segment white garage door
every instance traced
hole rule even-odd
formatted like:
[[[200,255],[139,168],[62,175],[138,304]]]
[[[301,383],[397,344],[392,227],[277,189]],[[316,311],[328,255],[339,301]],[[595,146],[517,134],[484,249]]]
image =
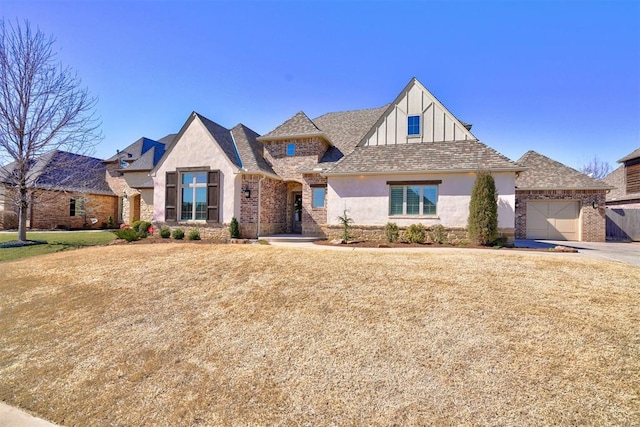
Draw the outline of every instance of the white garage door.
[[[527,216],[526,235],[528,239],[570,240],[579,240],[579,201],[527,201]]]

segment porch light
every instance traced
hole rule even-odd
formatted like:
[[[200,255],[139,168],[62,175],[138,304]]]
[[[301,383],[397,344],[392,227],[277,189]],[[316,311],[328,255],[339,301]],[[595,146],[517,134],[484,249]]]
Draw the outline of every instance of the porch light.
[[[123,191],[123,196],[122,196],[124,200],[125,198],[125,201],[128,197],[127,193],[125,192],[127,191]]]
[[[596,201],[598,200],[594,200],[592,203],[592,208],[594,209],[598,209],[599,207],[599,203]]]
[[[246,198],[250,198],[251,195],[251,191],[249,187],[247,186],[242,190],[245,197]]]

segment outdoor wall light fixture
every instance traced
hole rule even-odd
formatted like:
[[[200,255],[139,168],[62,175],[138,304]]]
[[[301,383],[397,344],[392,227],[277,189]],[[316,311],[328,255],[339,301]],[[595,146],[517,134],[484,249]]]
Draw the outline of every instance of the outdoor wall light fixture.
[[[250,198],[251,195],[251,191],[249,187],[247,186],[242,190],[245,197],[246,198]]]
[[[598,202],[594,200],[592,203],[592,207],[593,209],[597,209],[599,208],[599,204]]]
[[[519,208],[520,204],[518,201],[516,201],[514,206],[515,206],[516,209]]]
[[[125,201],[128,197],[128,196],[126,192],[123,192],[123,196],[122,196],[124,200],[125,198]]]

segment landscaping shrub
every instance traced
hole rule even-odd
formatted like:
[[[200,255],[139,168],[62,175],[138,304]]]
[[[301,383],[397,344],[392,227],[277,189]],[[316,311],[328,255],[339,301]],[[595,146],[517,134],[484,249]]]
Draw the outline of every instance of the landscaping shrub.
[[[399,238],[399,231],[398,226],[394,223],[388,222],[385,226],[385,230],[384,228],[386,238],[389,243],[393,243],[397,241]]]
[[[139,226],[141,222],[140,220],[135,220],[137,221],[133,221],[131,225],[131,228],[137,231]]]
[[[405,240],[410,243],[424,243],[426,236],[426,230],[423,224],[413,224],[409,226],[405,232],[404,237]]]
[[[18,217],[16,213],[11,211],[0,211],[0,229],[18,229]]]
[[[111,215],[109,215],[107,221],[107,226],[109,229],[113,229],[116,228],[116,224]]]
[[[198,229],[191,229],[188,234],[188,240],[201,240],[200,234]]]
[[[338,216],[337,218],[340,222],[343,228],[342,234],[341,237],[344,241],[349,241],[352,237],[350,233],[351,225],[354,222],[353,219],[348,216],[347,211],[346,209],[345,209],[342,216]]]
[[[123,228],[125,229],[121,229],[113,231],[113,232],[119,239],[123,239],[127,241],[127,242],[131,242],[139,239],[140,237],[137,232],[133,229]]]
[[[185,235],[184,230],[183,230],[180,228],[175,228],[172,234],[173,238],[177,240],[181,240],[183,239]]]
[[[160,231],[160,236],[165,239],[170,237],[171,235],[171,231],[169,227],[163,226]]]
[[[429,235],[432,241],[432,242],[436,243],[441,244],[445,243],[447,239],[447,233],[445,228],[442,224],[438,224],[438,225],[433,226],[430,231]]]
[[[234,239],[240,238],[240,234],[238,221],[237,221],[236,217],[232,217],[229,227],[230,237]]]
[[[149,222],[145,221],[137,221],[133,223],[136,224],[137,222],[137,226],[133,226],[133,228],[138,234],[141,238],[145,238],[149,235],[150,227],[153,225]]]
[[[468,231],[470,239],[481,245],[489,245],[496,239],[497,235],[498,216],[497,211],[497,193],[494,179],[490,173],[486,171],[481,171],[477,175],[472,192],[469,208],[468,227]]]

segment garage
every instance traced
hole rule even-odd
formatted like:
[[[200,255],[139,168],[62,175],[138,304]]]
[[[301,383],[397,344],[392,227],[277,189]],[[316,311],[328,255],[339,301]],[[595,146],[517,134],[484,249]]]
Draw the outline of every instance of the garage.
[[[580,201],[569,201],[565,200],[543,201],[529,200],[527,203],[526,215],[527,219],[526,226],[526,239],[571,240],[580,240],[579,225],[580,205]]]

